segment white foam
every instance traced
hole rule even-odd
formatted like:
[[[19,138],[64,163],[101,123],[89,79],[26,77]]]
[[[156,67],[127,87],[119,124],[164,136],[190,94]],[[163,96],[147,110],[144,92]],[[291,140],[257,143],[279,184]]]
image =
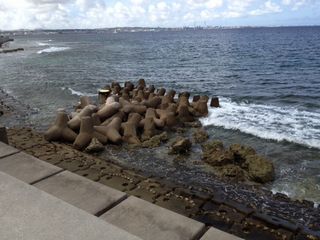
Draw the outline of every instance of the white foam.
[[[37,42],[38,46],[47,46],[51,44],[44,42],[38,42],[38,44]]]
[[[58,52],[68,50],[71,48],[69,47],[50,47],[45,49],[44,49],[37,52],[38,54],[47,53]]]
[[[254,135],[262,138],[280,141],[284,140],[300,144],[306,145],[310,147],[320,148],[320,113],[303,111],[290,107],[284,108],[276,106],[263,105],[248,103],[236,103],[227,98],[220,98],[221,108],[211,108],[208,117],[201,119],[203,125],[208,126],[210,125],[222,127],[229,129],[239,130],[245,133]]]
[[[97,94],[88,93],[77,91],[69,87],[65,88],[65,87],[60,88],[63,90],[68,90],[72,95],[83,96],[97,96]]]

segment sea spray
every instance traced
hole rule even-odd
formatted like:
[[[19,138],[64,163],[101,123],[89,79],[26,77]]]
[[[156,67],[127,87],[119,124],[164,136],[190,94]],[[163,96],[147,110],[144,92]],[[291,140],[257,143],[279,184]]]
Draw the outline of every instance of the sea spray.
[[[202,124],[209,127],[211,125],[225,128],[226,129],[240,130],[242,132],[260,137],[260,138],[269,139],[280,141],[288,141],[320,149],[320,113],[299,110],[292,107],[282,107],[241,102],[233,102],[230,98],[220,98],[221,108],[210,109],[209,116],[201,120]]]

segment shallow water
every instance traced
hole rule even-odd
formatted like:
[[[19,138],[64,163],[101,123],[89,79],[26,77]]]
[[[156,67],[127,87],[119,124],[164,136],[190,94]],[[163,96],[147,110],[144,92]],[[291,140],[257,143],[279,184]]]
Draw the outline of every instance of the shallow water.
[[[117,34],[97,33],[70,33],[49,35],[45,34],[17,36],[13,46],[25,47],[26,51],[13,54],[0,55],[0,85],[22,102],[31,106],[33,110],[28,123],[42,130],[51,122],[58,107],[66,107],[71,110],[80,95],[95,95],[97,89],[113,80],[123,82],[127,80],[136,80],[142,76],[149,83],[183,91],[188,90],[193,94],[207,94],[211,96],[220,96],[222,109],[212,109],[208,118],[202,120],[212,137],[223,140],[226,145],[239,142],[253,146],[261,154],[268,156],[276,164],[277,180],[268,186],[272,190],[286,193],[293,197],[304,198],[320,202],[320,50],[320,28],[316,27],[307,28],[265,28],[222,30],[148,33],[121,33]],[[182,162],[173,168],[172,161],[160,161],[155,169],[164,176],[176,171],[186,178],[181,181],[200,181],[198,177],[190,178],[190,174],[184,174],[190,163]],[[205,171],[200,168],[197,175],[206,180]],[[138,159],[132,159],[142,168],[147,166],[138,163]],[[7,125],[18,123],[8,121]]]

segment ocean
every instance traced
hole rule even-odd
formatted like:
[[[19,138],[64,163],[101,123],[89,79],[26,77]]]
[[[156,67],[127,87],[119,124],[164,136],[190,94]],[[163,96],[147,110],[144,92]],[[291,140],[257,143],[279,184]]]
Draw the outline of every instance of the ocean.
[[[44,33],[20,35],[15,36],[15,42],[10,46],[25,47],[25,52],[0,55],[0,86],[22,103],[32,107],[26,123],[44,131],[54,119],[57,108],[64,107],[70,110],[82,95],[95,96],[98,89],[114,80],[121,82],[143,78],[150,84],[180,91],[188,91],[192,94],[202,94],[219,97],[221,105],[220,109],[210,109],[209,117],[201,119],[212,139],[220,139],[227,145],[234,143],[246,144],[254,147],[258,153],[266,156],[274,162],[276,170],[276,181],[265,186],[275,192],[284,193],[294,198],[311,200],[320,203],[320,27],[281,27],[277,28],[252,28],[149,32],[118,33],[92,32],[74,32],[51,34]],[[167,174],[169,169],[164,162],[158,166],[160,173]],[[8,126],[26,124],[25,121],[4,123]]]

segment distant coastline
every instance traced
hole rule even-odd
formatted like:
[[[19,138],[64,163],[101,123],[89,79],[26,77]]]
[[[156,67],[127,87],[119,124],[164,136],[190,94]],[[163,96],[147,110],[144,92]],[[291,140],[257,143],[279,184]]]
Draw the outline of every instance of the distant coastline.
[[[30,34],[46,34],[77,33],[75,32],[84,33],[125,33],[148,32],[169,32],[186,31],[209,30],[221,30],[244,29],[250,29],[273,28],[316,28],[320,27],[320,25],[303,25],[299,26],[196,26],[174,27],[122,27],[104,28],[82,29],[28,29],[6,30],[1,30],[0,28],[0,33],[3,34],[25,35]]]

